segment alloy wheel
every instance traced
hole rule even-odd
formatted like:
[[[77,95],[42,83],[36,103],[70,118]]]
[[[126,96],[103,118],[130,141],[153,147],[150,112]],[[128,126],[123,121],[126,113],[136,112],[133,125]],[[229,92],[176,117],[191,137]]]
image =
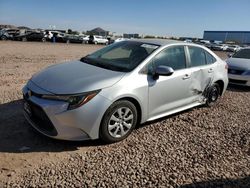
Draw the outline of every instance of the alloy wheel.
[[[118,108],[111,116],[108,125],[108,131],[111,136],[115,138],[118,138],[122,137],[128,133],[131,128],[133,124],[134,118],[133,112],[127,107],[120,107],[122,108]]]

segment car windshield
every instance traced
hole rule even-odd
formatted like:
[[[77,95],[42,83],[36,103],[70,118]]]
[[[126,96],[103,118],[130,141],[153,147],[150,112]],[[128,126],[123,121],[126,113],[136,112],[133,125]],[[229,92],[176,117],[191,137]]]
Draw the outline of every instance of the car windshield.
[[[250,49],[243,49],[237,52],[231,57],[236,58],[250,59]]]
[[[159,45],[151,44],[135,41],[122,41],[124,42],[115,43],[97,51],[92,54],[82,58],[81,61],[89,64],[107,69],[115,71],[125,72],[129,72],[131,71],[136,67],[144,60],[154,51],[159,47]]]

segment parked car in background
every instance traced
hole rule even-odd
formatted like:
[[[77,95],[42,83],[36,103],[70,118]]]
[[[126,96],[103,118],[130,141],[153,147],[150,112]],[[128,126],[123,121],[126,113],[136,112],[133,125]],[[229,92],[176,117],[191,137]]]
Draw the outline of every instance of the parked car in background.
[[[12,38],[13,37],[9,35],[7,31],[6,33],[6,30],[2,29],[1,31],[0,29],[0,39],[3,40],[7,40]]]
[[[55,42],[64,42],[65,33],[64,33],[57,31],[46,31],[45,33],[45,37],[47,41],[51,41],[51,42],[53,41],[53,37],[55,37]]]
[[[82,38],[84,42],[84,43],[88,44],[89,40],[89,35],[85,35],[87,36],[83,36],[83,38]]]
[[[212,50],[213,50],[213,49],[216,45],[217,44],[211,43],[205,43],[204,46]]]
[[[226,50],[226,51],[231,52],[235,52],[241,49],[242,48],[238,45],[229,45],[227,49]]]
[[[23,32],[25,33],[21,33],[18,35],[13,37],[13,40],[24,41],[40,41],[45,42],[46,40],[45,36],[43,32],[36,31],[32,31],[28,30],[28,31]]]
[[[14,36],[19,35],[20,31],[19,29],[3,29],[1,30],[0,31],[0,39],[3,40],[12,40]]]
[[[103,44],[107,45],[109,43],[108,39],[106,39],[101,36],[94,35],[90,35],[89,38],[89,39],[88,43],[91,44]]]
[[[231,57],[226,60],[226,61],[228,65],[228,72],[229,82],[235,84],[247,86],[250,86],[250,48],[243,48],[236,52],[235,54],[229,56]]]
[[[215,44],[212,49],[212,50],[219,51],[226,51],[228,47],[228,45],[224,44]]]
[[[114,40],[115,43],[118,42],[129,40],[131,39],[125,38],[118,38]]]
[[[82,58],[80,60],[51,66],[32,77],[23,89],[24,103],[24,114],[26,118],[33,127],[44,135],[57,139],[74,140],[101,139],[109,143],[120,141],[126,138],[130,134],[137,124],[144,123],[197,106],[205,104],[209,106],[214,105],[227,88],[228,81],[227,72],[227,65],[215,54],[207,48],[194,44],[168,40],[133,40],[118,42],[110,45]]]
[[[67,36],[63,37],[63,40],[67,43],[85,43],[85,41],[84,41],[82,36],[76,35],[65,35]]]
[[[184,42],[191,43],[192,43],[192,40],[191,39],[187,39],[185,40],[184,41]]]

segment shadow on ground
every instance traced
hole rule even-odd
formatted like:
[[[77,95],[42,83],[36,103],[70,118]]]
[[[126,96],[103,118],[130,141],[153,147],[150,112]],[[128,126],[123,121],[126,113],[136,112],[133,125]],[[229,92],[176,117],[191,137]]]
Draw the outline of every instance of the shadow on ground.
[[[246,86],[237,85],[231,84],[229,84],[227,89],[228,91],[241,92],[250,92],[250,87]]]
[[[16,153],[27,152],[51,152],[72,151],[76,150],[80,147],[96,146],[105,144],[99,140],[95,140],[76,142],[62,141],[51,139],[42,135],[36,131],[28,124],[23,115],[22,106],[22,100],[18,100],[3,104],[0,104],[0,152]],[[237,92],[250,92],[250,87],[246,87],[233,85],[230,84],[227,89],[228,91]],[[167,118],[170,118],[179,114],[182,113],[188,112],[196,109],[191,109],[166,117],[145,123],[136,127],[139,128],[161,121]]]
[[[22,100],[18,100],[3,104],[0,104],[0,152],[16,153],[37,152],[51,152],[72,151],[77,150],[77,147],[83,147],[94,146],[103,144],[98,140],[75,142],[55,140],[44,136],[39,133],[30,126],[25,119],[23,115],[22,106]]]
[[[219,179],[208,181],[194,183],[180,186],[179,188],[250,188],[250,176],[245,176],[247,177],[236,179]]]

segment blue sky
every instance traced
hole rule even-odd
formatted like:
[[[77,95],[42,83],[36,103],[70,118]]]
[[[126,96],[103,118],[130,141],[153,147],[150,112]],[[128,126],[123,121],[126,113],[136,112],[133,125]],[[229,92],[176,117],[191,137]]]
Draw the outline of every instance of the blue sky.
[[[32,0],[0,0],[0,24],[24,25],[34,28],[47,28],[51,25],[55,25],[57,29],[66,29],[70,28],[74,30],[84,31],[92,29],[98,26],[102,28],[119,34],[124,33],[133,33],[148,34],[164,36],[179,36],[202,37],[204,30],[250,30],[250,0],[122,0],[104,0],[100,1],[80,0],[44,0],[40,1]]]

